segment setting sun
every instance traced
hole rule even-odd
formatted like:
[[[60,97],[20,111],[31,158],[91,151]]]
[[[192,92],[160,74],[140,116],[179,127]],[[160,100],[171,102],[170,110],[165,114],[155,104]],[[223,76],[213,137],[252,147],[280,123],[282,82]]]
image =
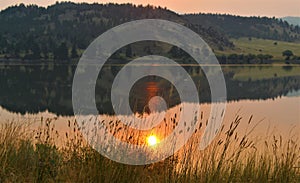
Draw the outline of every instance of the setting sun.
[[[149,146],[153,146],[157,144],[158,142],[158,140],[156,136],[152,135],[147,138],[147,142]]]

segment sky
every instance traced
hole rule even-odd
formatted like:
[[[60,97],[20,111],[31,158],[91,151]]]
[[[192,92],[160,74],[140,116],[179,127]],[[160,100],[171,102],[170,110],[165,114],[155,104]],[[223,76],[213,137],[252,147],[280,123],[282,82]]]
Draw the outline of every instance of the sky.
[[[206,13],[222,13],[238,15],[245,16],[266,16],[270,17],[299,16],[300,18],[300,0],[70,0],[76,2],[86,2],[91,3],[95,2],[102,3],[107,3],[111,2],[118,3],[131,3],[139,5],[140,4],[146,5],[149,4],[156,6],[166,7],[169,9],[178,13],[197,13],[201,12]],[[21,3],[28,4],[36,4],[41,6],[45,6],[53,4],[58,0],[0,0],[0,9],[4,9],[9,6],[14,5]]]

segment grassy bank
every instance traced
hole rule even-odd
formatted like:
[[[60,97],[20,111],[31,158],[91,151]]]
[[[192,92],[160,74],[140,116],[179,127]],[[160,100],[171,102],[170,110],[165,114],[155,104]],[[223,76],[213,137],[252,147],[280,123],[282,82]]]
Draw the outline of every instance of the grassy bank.
[[[43,128],[35,132],[30,131],[26,125],[19,125],[15,123],[1,124],[0,147],[0,182],[198,182],[300,182],[300,173],[297,167],[300,157],[299,144],[294,137],[285,141],[279,136],[274,136],[270,139],[266,140],[263,147],[258,147],[253,139],[247,135],[237,134],[236,130],[241,123],[251,123],[251,117],[249,120],[237,117],[233,121],[230,126],[223,128],[219,136],[209,148],[195,155],[195,151],[198,150],[197,142],[192,142],[177,153],[165,160],[154,164],[142,166],[135,166],[123,165],[112,161],[104,157],[83,143],[80,137],[79,133],[66,133],[66,142],[63,147],[58,147],[55,143],[55,139],[60,137],[51,124],[51,120],[44,121]],[[78,131],[70,125],[70,131]]]
[[[233,50],[227,51],[222,54],[230,54],[234,53],[239,54],[256,54],[254,55],[263,54],[268,54],[273,56],[273,59],[278,60],[284,60],[285,58],[286,57],[282,56],[282,52],[286,50],[290,50],[292,51],[294,55],[300,56],[300,43],[294,43],[281,41],[277,41],[264,39],[250,38],[252,39],[246,38],[241,38],[237,39],[233,39],[231,40],[234,44],[237,47]]]

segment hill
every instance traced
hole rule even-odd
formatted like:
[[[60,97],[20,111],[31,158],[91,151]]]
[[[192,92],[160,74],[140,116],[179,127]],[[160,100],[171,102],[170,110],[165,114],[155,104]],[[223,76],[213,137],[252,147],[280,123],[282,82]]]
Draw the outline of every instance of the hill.
[[[228,15],[212,14],[187,14],[182,16],[192,24],[201,26],[205,28],[212,28],[220,32],[225,34],[231,38],[237,38],[248,37],[266,39],[282,41],[295,42],[300,42],[300,27],[291,25],[288,22],[281,19],[272,18],[264,17],[245,17]]]
[[[146,7],[129,4],[88,4],[84,3],[78,4],[67,2],[63,2],[44,8],[33,5],[29,6],[21,5],[10,7],[0,12],[0,57],[29,59],[58,59],[65,60],[68,53],[74,58],[78,57],[83,50],[97,37],[102,33],[109,29],[122,23],[134,20],[149,18],[156,18],[168,20],[184,25],[188,26],[199,34],[212,48],[230,48],[234,45],[227,39],[225,35],[213,30],[201,27],[193,26],[179,15],[169,10],[160,7],[146,6]]]
[[[290,17],[286,17],[280,18],[283,20],[288,22],[288,23],[296,26],[296,25],[300,26],[300,17],[292,17],[288,16]]]
[[[253,60],[264,60],[272,58],[279,60],[284,59],[282,52],[290,48],[295,54],[296,61],[299,55],[300,27],[291,25],[286,21],[280,19],[263,17],[244,17],[228,15],[208,14],[192,14],[180,15],[165,8],[150,6],[138,6],[130,4],[95,4],[63,2],[57,3],[46,8],[34,5],[26,6],[22,4],[10,7],[0,12],[0,59],[44,60],[68,60],[71,58],[78,59],[82,53],[93,40],[104,32],[113,27],[129,21],[151,18],[163,19],[172,21],[188,27],[200,35],[210,46],[219,57],[228,56],[231,54],[254,54],[258,57]],[[186,59],[185,54],[168,44],[156,42],[140,42],[122,49],[114,55],[118,58],[128,58],[128,55],[135,57],[147,54],[176,55]],[[256,44],[260,44],[261,48],[256,48]],[[272,45],[272,50],[268,50],[270,45]],[[288,42],[294,42],[290,45]]]

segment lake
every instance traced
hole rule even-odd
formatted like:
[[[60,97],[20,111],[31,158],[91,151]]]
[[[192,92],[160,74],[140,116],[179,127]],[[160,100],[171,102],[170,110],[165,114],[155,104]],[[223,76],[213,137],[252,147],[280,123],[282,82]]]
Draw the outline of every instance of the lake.
[[[255,127],[251,135],[263,138],[276,133],[288,138],[291,134],[298,133],[300,129],[300,65],[277,65],[224,65],[222,66],[227,88],[227,106],[224,118],[223,124],[230,124],[237,114],[244,119],[245,123],[239,129],[241,133],[248,129],[247,120],[252,116],[252,122]],[[69,121],[74,121],[72,102],[72,85],[76,64],[31,63],[21,63],[9,62],[11,63],[0,63],[0,79],[1,83],[0,98],[0,110],[1,122],[13,121],[40,124],[41,119],[50,118],[54,121],[56,128],[63,133],[67,130]],[[177,89],[170,82],[160,77],[154,76],[149,76],[141,79],[135,83],[131,90],[129,99],[131,108],[136,114],[143,115],[151,115],[148,104],[149,100],[155,96],[160,96],[166,101],[167,107],[170,111],[176,110],[181,102]],[[96,103],[99,114],[104,116],[108,119],[113,119],[114,110],[113,110],[110,98],[110,91],[114,78],[123,65],[106,65],[102,70],[98,77],[97,84],[95,88],[96,94]],[[199,106],[203,117],[203,123],[208,120],[210,113],[210,90],[205,76],[200,68],[193,65],[185,65],[184,69],[189,73],[198,89],[200,102]]]

